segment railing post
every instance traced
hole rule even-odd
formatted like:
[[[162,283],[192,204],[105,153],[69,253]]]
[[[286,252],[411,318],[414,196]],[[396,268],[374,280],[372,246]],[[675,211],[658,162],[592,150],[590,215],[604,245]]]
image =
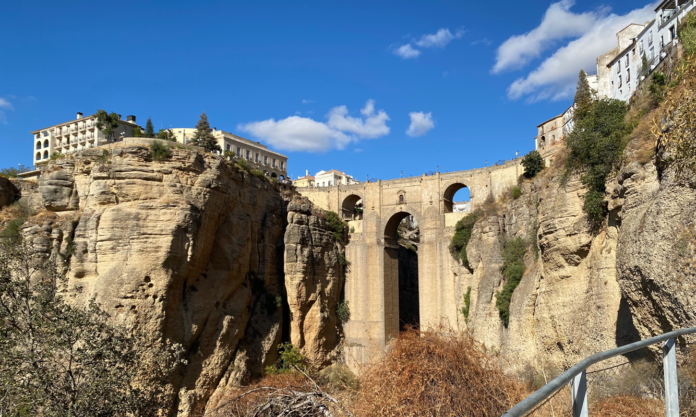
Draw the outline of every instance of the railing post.
[[[662,343],[665,391],[666,417],[679,417],[679,404],[678,385],[677,372],[676,353],[675,340],[673,337]]]
[[[581,373],[574,377],[571,384],[573,417],[588,417],[587,387],[586,378],[586,370],[583,370]]]

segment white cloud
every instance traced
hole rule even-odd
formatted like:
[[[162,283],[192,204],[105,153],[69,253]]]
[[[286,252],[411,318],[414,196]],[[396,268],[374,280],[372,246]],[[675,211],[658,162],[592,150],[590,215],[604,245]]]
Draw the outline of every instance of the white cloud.
[[[421,51],[414,49],[410,44],[406,44],[401,46],[393,51],[394,54],[403,58],[404,59],[416,58],[417,57],[421,54]]]
[[[5,124],[7,124],[7,116],[4,110],[14,110],[12,103],[8,100],[1,97],[0,98],[0,123]]]
[[[453,35],[448,28],[440,28],[436,33],[423,35],[420,39],[414,42],[418,47],[425,48],[430,48],[434,47],[443,48],[450,42],[455,39],[460,38],[465,32],[461,29],[456,31]]]
[[[498,73],[505,70],[518,69],[524,66],[531,60],[540,56],[543,51],[552,47],[557,40],[581,36],[593,27],[601,11],[576,14],[569,10],[574,4],[574,0],[563,0],[549,6],[539,26],[526,34],[513,36],[507,40],[498,48],[496,62],[493,68],[493,73]]]
[[[314,100],[307,99],[303,99],[302,102],[304,104],[309,104],[314,103]]]
[[[415,39],[410,42],[399,47],[393,50],[394,54],[405,59],[416,58],[423,52],[413,47],[414,45],[420,48],[443,48],[454,39],[457,39],[462,37],[466,31],[463,29],[458,29],[454,34],[447,28],[441,28],[435,33],[422,35],[419,39]]]
[[[348,115],[348,109],[344,106],[339,106],[332,109],[329,113],[329,119],[327,125],[333,129],[353,134],[360,138],[376,138],[389,134],[390,128],[385,124],[390,119],[384,110],[375,113],[374,106],[374,100],[369,100],[361,111],[364,118],[354,118]]]
[[[386,123],[389,119],[388,115],[382,109],[375,113],[374,100],[369,100],[361,111],[362,117],[350,117],[346,106],[339,106],[329,110],[327,123],[322,123],[306,117],[293,116],[280,120],[271,119],[238,125],[239,130],[250,134],[266,142],[277,149],[291,151],[323,152],[332,149],[342,149],[349,144],[364,139],[377,138],[388,134],[390,130]]]
[[[616,33],[631,23],[644,23],[654,17],[655,4],[650,4],[642,8],[634,10],[624,15],[616,15],[605,9],[592,13],[593,24],[567,44],[559,48],[526,76],[519,78],[512,83],[508,89],[508,97],[514,100],[527,96],[529,101],[550,100],[558,100],[568,98],[574,94],[578,73],[582,68],[590,73],[596,73],[596,58],[616,46]],[[512,68],[512,61],[499,60],[494,70],[503,62],[509,63],[502,67]],[[572,4],[572,2],[562,1],[551,6],[545,17],[549,15],[549,11],[560,4]],[[531,59],[530,52],[519,56],[522,61]],[[575,18],[571,17],[567,19],[571,25]],[[583,16],[577,14],[569,13],[573,16]]]
[[[429,131],[435,127],[434,122],[432,119],[432,113],[416,112],[409,113],[411,122],[406,134],[412,137],[416,137],[421,136],[425,134]]]
[[[471,42],[471,45],[477,45],[482,44],[488,46],[492,45],[492,41],[487,38],[483,38],[483,39],[476,40]]]

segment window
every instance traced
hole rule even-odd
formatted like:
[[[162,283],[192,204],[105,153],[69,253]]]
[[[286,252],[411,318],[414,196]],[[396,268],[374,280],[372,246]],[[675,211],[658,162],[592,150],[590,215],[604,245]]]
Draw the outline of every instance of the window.
[[[240,147],[236,147],[236,155],[239,157],[241,157],[241,151]]]
[[[40,139],[40,135],[38,134],[36,134],[35,137],[36,139]]]
[[[37,160],[41,159],[41,153],[39,152],[37,152],[35,156],[36,161]]]
[[[644,50],[643,41],[644,40],[641,40],[639,46],[639,54],[642,55]]]
[[[651,45],[653,44],[653,35],[651,30],[649,33],[648,42],[648,44]]]
[[[45,137],[49,136],[49,133],[47,131],[43,131],[42,133],[43,137]]]
[[[627,53],[626,58],[626,62],[625,64],[627,68],[628,68],[628,67],[630,63],[630,57]]]
[[[618,77],[618,83],[619,83],[618,87],[621,88],[622,86],[622,77],[620,74]]]
[[[275,168],[276,166],[276,159],[274,159],[276,158],[272,159],[272,167]]]
[[[627,78],[626,76],[627,83],[630,83],[631,80],[630,75],[630,69],[628,69],[626,70]]]
[[[283,170],[284,170],[284,163],[282,160],[280,163],[280,169]]]
[[[36,149],[41,149],[41,142],[37,142],[36,147]]]
[[[399,203],[404,203],[404,196],[405,195],[401,194],[399,196]]]
[[[248,150],[246,150],[246,159],[249,160],[250,160],[250,151]]]
[[[47,140],[45,140],[43,146],[44,148],[48,148],[49,146],[49,141]]]
[[[230,144],[226,144],[226,150],[229,151],[231,150],[231,146]]]
[[[636,49],[635,46],[632,50],[632,54],[635,58],[636,53]]]
[[[43,158],[44,156],[44,159],[49,157],[48,152],[49,151],[44,151]]]
[[[268,160],[267,156],[264,156],[263,160],[263,164],[266,165],[268,165]]]
[[[621,69],[621,61],[619,60],[616,62],[617,66],[617,73],[620,73]]]
[[[255,155],[255,162],[258,163],[259,161],[259,155],[257,152]]]

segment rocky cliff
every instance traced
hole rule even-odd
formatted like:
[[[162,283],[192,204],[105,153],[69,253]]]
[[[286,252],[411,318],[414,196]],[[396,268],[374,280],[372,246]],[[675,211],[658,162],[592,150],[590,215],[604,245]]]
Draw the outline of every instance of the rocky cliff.
[[[283,291],[283,245],[285,214],[281,192],[268,182],[228,165],[222,158],[188,149],[172,148],[170,158],[160,162],[153,161],[147,146],[114,146],[106,156],[101,149],[87,151],[50,163],[41,176],[37,190],[44,211],[25,222],[24,234],[37,248],[52,252],[69,265],[67,295],[75,304],[85,304],[93,297],[112,317],[113,321],[150,334],[159,334],[183,345],[188,363],[173,382],[178,393],[177,405],[179,416],[199,413],[215,392],[261,374],[264,367],[274,362],[282,327],[282,312],[277,301]]]
[[[669,171],[659,175],[653,163],[642,165],[635,162],[626,165],[607,185],[610,214],[600,232],[592,231],[582,209],[584,189],[576,177],[561,185],[559,169],[550,168],[534,180],[522,183],[522,197],[498,202],[474,228],[467,252],[473,272],[453,261],[452,270],[458,282],[457,304],[463,306],[463,294],[471,287],[471,304],[468,321],[461,315],[459,327],[470,330],[476,339],[495,350],[517,371],[552,372],[569,367],[585,356],[694,323],[696,275],[694,271],[696,190],[690,185],[677,183]],[[509,326],[504,326],[496,306],[496,293],[503,288],[504,280],[500,270],[503,240],[516,236],[526,239],[530,244],[525,260],[526,272],[511,298]]]

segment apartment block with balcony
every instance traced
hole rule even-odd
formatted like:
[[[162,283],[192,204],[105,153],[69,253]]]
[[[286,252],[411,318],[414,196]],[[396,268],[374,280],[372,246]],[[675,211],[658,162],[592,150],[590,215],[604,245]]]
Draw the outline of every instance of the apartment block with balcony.
[[[39,166],[48,162],[53,153],[69,154],[122,139],[124,137],[134,137],[134,130],[137,125],[135,116],[127,116],[127,121],[119,120],[117,128],[111,138],[107,138],[105,134],[96,127],[96,118],[92,116],[83,117],[83,114],[78,112],[76,119],[30,132],[33,136],[33,159],[34,165]]]
[[[287,156],[281,154],[268,149],[269,148],[259,142],[255,142],[231,133],[213,128],[212,134],[217,140],[220,147],[223,151],[229,151],[234,153],[237,158],[245,160],[253,168],[262,171],[268,176],[274,178],[287,179]],[[178,143],[190,144],[196,132],[196,128],[171,128]]]

